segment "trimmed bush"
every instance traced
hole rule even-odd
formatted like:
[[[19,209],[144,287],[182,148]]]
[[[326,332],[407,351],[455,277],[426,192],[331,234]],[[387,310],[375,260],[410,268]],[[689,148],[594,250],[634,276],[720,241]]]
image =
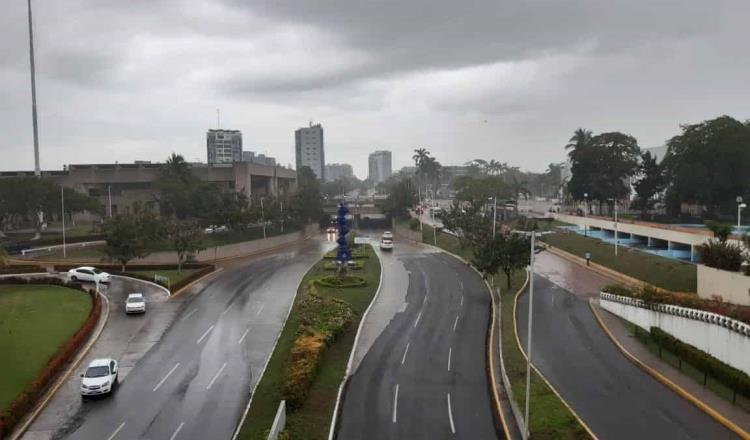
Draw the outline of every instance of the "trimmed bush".
[[[657,327],[651,327],[650,332],[651,336],[658,345],[671,352],[700,371],[712,377],[724,385],[740,394],[750,397],[750,376],[741,371],[726,364],[691,345],[685,343],[676,338]]]
[[[351,275],[347,275],[342,277],[336,276],[326,276],[315,280],[314,282],[318,285],[326,287],[335,288],[344,288],[364,286],[367,282],[362,277]]]
[[[698,247],[701,262],[707,266],[723,270],[735,272],[739,272],[744,259],[743,251],[741,246],[737,244],[725,241],[721,241],[716,239],[712,239]]]
[[[348,270],[362,270],[365,264],[361,261],[352,260],[353,265],[352,263],[348,266]],[[324,269],[327,270],[337,270],[339,265],[335,262],[325,262],[324,265]]]

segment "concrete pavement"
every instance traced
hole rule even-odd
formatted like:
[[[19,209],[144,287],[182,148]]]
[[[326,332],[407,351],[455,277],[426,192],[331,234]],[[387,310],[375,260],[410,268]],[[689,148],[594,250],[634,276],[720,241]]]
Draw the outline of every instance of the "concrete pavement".
[[[737,438],[733,433],[630,362],[619,352],[599,326],[589,308],[586,297],[595,295],[600,286],[610,281],[581,267],[544,252],[537,260],[537,272],[545,275],[535,277],[533,362],[597,436],[603,439],[662,438],[679,439],[720,439]],[[525,348],[528,310],[528,294],[523,294],[519,300],[517,315],[519,336]]]
[[[500,430],[495,419],[486,366],[486,339],[490,316],[490,298],[480,277],[471,269],[453,258],[442,253],[425,252],[425,248],[398,241],[392,254],[383,255],[383,287],[365,322],[359,343],[355,350],[355,369],[344,397],[338,434],[339,439],[438,439],[445,438],[496,439]]]

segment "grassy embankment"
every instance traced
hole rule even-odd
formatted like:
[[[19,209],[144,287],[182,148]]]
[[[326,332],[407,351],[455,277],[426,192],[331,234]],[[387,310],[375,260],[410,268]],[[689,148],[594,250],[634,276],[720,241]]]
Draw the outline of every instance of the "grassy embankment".
[[[153,281],[154,275],[158,275],[168,277],[170,281],[170,285],[173,285],[178,282],[186,278],[196,272],[199,269],[183,269],[180,273],[176,270],[128,270],[127,272],[150,278]]]
[[[589,437],[585,430],[570,411],[542,379],[539,375],[532,370],[530,412],[531,422],[530,429],[532,437],[536,439],[580,439]],[[511,383],[514,398],[519,408],[525,408],[526,390],[526,361],[517,344],[513,322],[513,315],[515,295],[525,282],[525,272],[516,272],[511,281],[511,289],[507,290],[507,280],[502,272],[493,278],[493,286],[500,288],[501,305],[500,309],[502,348],[502,355],[508,377]],[[463,246],[457,238],[448,234],[438,232],[437,237],[438,246],[470,261],[472,256],[471,247]],[[431,244],[435,241],[431,226],[424,225],[423,236],[425,242]]]
[[[358,270],[353,274],[365,278],[367,285],[342,289],[317,286],[317,294],[324,298],[333,298],[345,301],[354,313],[354,317],[352,321],[324,353],[318,367],[317,372],[304,402],[299,408],[288,410],[286,430],[291,438],[322,440],[327,439],[329,427],[340,383],[343,378],[361,317],[378,289],[381,268],[378,259],[370,246],[366,246],[366,257],[363,270]],[[263,376],[256,390],[249,413],[240,433],[239,439],[265,439],[274,417],[279,403],[284,397],[285,373],[290,360],[291,349],[295,343],[302,320],[303,311],[299,309],[306,287],[312,281],[332,273],[324,268],[326,260],[321,260],[305,275],[301,283],[290,315],[285,325]]]
[[[1,285],[0,290],[0,353],[3,359],[2,374],[0,374],[0,411],[4,410],[14,399],[41,371],[56,352],[84,323],[92,307],[91,299],[87,294],[80,291],[58,286],[38,285]]]

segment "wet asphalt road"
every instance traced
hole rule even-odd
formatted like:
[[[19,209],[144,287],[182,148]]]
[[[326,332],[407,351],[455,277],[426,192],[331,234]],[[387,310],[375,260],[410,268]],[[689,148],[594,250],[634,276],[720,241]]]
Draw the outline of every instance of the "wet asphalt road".
[[[52,438],[88,439],[230,439],[248,401],[251,391],[272,351],[301,278],[313,263],[319,259],[325,245],[319,240],[309,240],[279,253],[247,262],[233,264],[213,277],[184,301],[163,337],[154,345],[121,382],[114,394],[104,398],[86,399],[74,414],[59,422],[60,427]]]
[[[366,353],[356,357],[358,367],[352,376],[344,398],[338,434],[338,439],[492,439],[498,437],[488,385],[485,346],[490,316],[490,298],[480,277],[472,270],[454,258],[441,253],[425,253],[423,248],[397,241],[394,251],[383,255],[384,279],[379,298],[373,308],[374,315],[367,320],[386,320],[369,324],[377,334],[369,336],[367,328],[363,329],[363,340],[367,341]]]
[[[533,319],[532,363],[543,373],[600,439],[735,439],[736,435],[630,362],[620,353],[598,325],[585,298],[572,293],[540,276],[535,276]],[[525,349],[527,340],[528,292],[519,298],[517,321],[519,336]]]

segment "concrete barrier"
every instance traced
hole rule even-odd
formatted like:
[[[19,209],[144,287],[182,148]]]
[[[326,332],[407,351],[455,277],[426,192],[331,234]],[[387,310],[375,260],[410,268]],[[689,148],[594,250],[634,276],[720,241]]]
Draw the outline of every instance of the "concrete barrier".
[[[750,276],[747,276],[740,272],[732,272],[718,269],[702,265],[697,265],[697,293],[701,298],[712,299],[716,297],[720,297],[722,301],[740,305],[750,306]]]
[[[652,327],[657,327],[678,339],[703,351],[733,367],[750,374],[750,337],[750,325],[715,313],[673,305],[647,305],[642,300],[601,292],[600,297],[600,307],[640,327],[648,330]]]

